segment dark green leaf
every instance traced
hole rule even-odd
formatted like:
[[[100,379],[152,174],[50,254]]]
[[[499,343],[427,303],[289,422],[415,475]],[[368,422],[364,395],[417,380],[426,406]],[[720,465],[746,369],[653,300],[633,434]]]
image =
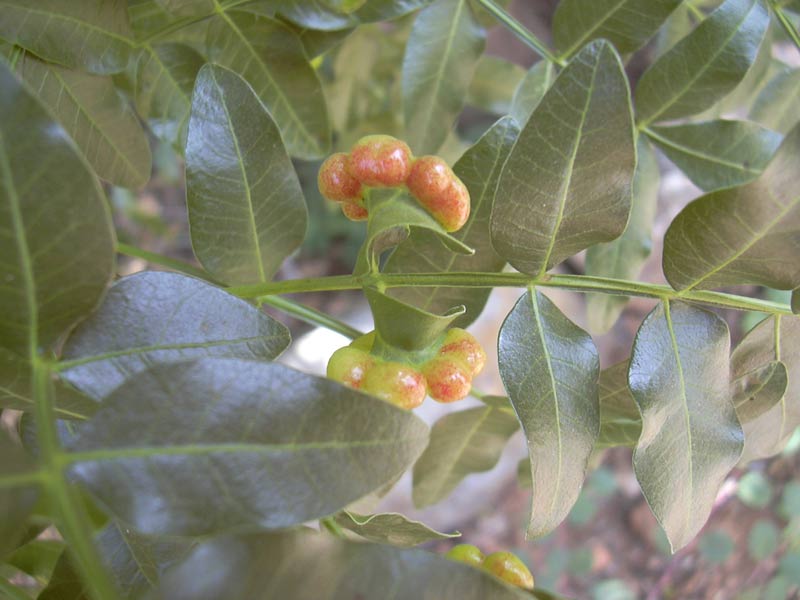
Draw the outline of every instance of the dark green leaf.
[[[737,415],[745,430],[747,424],[756,419],[780,402],[784,395],[788,384],[788,374],[784,364],[774,360],[765,364],[756,364],[757,358],[766,358],[762,352],[749,352],[744,348],[741,352],[734,351],[732,358],[732,375],[731,392]]]
[[[461,533],[447,534],[438,532],[430,528],[423,523],[411,520],[398,513],[386,513],[370,515],[359,515],[344,511],[335,517],[336,522],[342,527],[349,530],[370,541],[402,547],[412,547],[427,542],[459,537]]]
[[[49,581],[54,568],[65,548],[64,542],[51,539],[40,539],[31,541],[20,547],[7,557],[6,562],[41,582]]]
[[[745,433],[745,445],[742,457],[742,463],[774,455],[781,451],[800,423],[800,404],[796,401],[800,393],[800,346],[796,342],[800,337],[800,318],[787,316],[767,318],[750,331],[735,349],[731,358],[733,377],[754,372],[777,361],[783,364],[788,375],[785,393],[781,394],[778,402],[770,405],[782,384],[780,371],[777,371],[776,386],[771,378],[753,402],[753,409],[747,404],[738,408],[742,415],[743,428]]]
[[[451,326],[455,319],[464,313],[464,306],[454,307],[443,315],[436,315],[407,304],[374,289],[366,288],[365,293],[372,312],[379,340],[403,351],[416,351],[425,352],[432,348],[436,342],[441,340],[446,329]],[[374,348],[374,352],[380,352],[380,348]]]
[[[142,597],[156,585],[167,568],[180,561],[188,555],[193,546],[191,542],[177,538],[147,538],[116,522],[112,522],[95,535],[95,542],[99,553],[125,599],[135,600]],[[88,600],[92,597],[86,590],[69,553],[64,553],[56,565],[49,583],[45,590],[39,595],[38,600]]]
[[[120,280],[111,287],[105,301],[95,313],[78,327],[65,343],[61,366],[65,379],[95,398],[102,398],[130,377],[155,364],[213,356],[268,361],[277,358],[290,343],[290,334],[284,326],[248,303],[203,281],[175,273],[161,272],[143,272]]]
[[[531,67],[515,91],[509,113],[520,126],[524,126],[553,82],[555,75],[553,64],[545,60],[541,60]]]
[[[208,64],[199,72],[193,96],[186,151],[187,198],[193,249],[203,266],[215,277],[227,283],[250,284],[269,280],[287,256],[299,246],[305,236],[307,213],[304,197],[296,174],[283,146],[279,132],[269,113],[244,80],[228,69]]]
[[[358,19],[341,11],[335,10],[324,0],[262,0],[251,7],[244,5],[243,10],[252,10],[268,16],[273,16],[277,13],[299,26],[310,29],[327,31],[344,29],[355,26],[359,23]]]
[[[733,90],[743,78],[754,61],[769,23],[769,13],[761,0],[728,0],[695,29],[654,62],[642,76],[637,85],[635,97],[638,122],[643,124],[685,117],[702,111]]]
[[[597,351],[590,337],[562,314],[552,302],[539,292],[530,291],[521,297],[501,327],[498,340],[500,372],[505,387],[525,433],[531,465],[533,488],[528,536],[541,536],[554,529],[567,515],[577,498],[583,483],[588,462],[599,433],[598,387],[599,361]]]
[[[189,362],[157,365],[129,379],[106,398],[99,412],[82,427],[71,447],[72,476],[84,483],[106,509],[142,533],[201,535],[243,527],[284,528],[334,513],[398,476],[418,457],[428,440],[427,426],[407,411],[329,380],[308,375],[278,364],[234,359],[207,358]]]
[[[455,236],[446,232],[438,222],[406,191],[399,189],[375,189],[371,190],[367,199],[368,215],[366,238],[361,250],[355,270],[357,275],[370,271],[374,272],[378,270],[380,254],[406,240],[412,230],[422,230],[433,235],[448,251],[471,256],[475,251]]]
[[[15,354],[0,347],[0,407],[27,411],[31,411],[34,406],[32,383],[32,370],[29,363]],[[55,380],[54,385],[56,403],[54,407],[55,415],[60,419],[86,419],[96,412],[98,406],[97,402],[79,392],[70,386]]]
[[[750,117],[765,126],[782,133],[788,133],[800,120],[800,114],[797,109],[796,101],[800,93],[800,69],[787,69],[786,69],[775,76],[766,86],[758,96],[750,113]]]
[[[657,306],[642,323],[634,342],[629,373],[629,385],[642,416],[642,432],[633,456],[634,470],[648,504],[667,535],[673,550],[681,549],[697,534],[705,523],[724,479],[738,460],[743,447],[743,435],[729,393],[729,335],[726,323],[714,314],[686,304],[666,302]]]
[[[65,131],[54,122],[35,98],[0,60],[0,274],[0,338],[2,345],[27,356],[31,350],[50,347],[63,334],[98,303],[114,271],[114,236],[107,204],[97,181],[76,152]]]
[[[638,160],[633,182],[632,206],[629,220],[623,235],[614,241],[590,247],[587,252],[585,266],[585,274],[621,279],[635,280],[651,252],[652,248],[651,233],[656,212],[660,179],[660,174],[657,158],[651,146],[644,137],[639,137],[637,144]],[[607,332],[615,323],[628,300],[627,297],[608,294],[588,294],[586,298],[587,306],[587,322],[589,331],[598,334]]]
[[[555,44],[563,57],[570,57],[587,43],[595,39],[605,38],[609,41],[623,54],[635,51],[654,35],[661,25],[682,0],[561,0],[553,18],[553,35]]]
[[[28,475],[34,470],[34,464],[27,454],[18,444],[13,442],[3,428],[0,428],[0,560],[16,548],[18,543],[23,541],[26,528],[26,519],[32,510],[38,496],[38,491],[35,485],[15,483],[15,478]]]
[[[137,110],[142,117],[146,119],[154,134],[182,152],[185,145],[191,108],[192,91],[197,73],[206,60],[201,55],[187,45],[175,43],[164,43],[155,45],[144,45],[138,59],[136,70],[136,83],[135,98]]]
[[[356,12],[356,16],[363,22],[375,22],[393,19],[402,16],[427,5],[431,4],[432,0],[369,0]]]
[[[173,14],[180,16],[195,16],[207,14],[214,11],[214,4],[213,0],[155,0],[155,2],[162,6],[166,10]]]
[[[758,179],[741,187],[720,190],[706,195],[690,203],[674,220],[665,234],[663,265],[666,278],[675,289],[681,290],[713,288],[730,285],[753,283],[781,289],[793,289],[800,284],[800,210],[800,186],[798,182],[797,158],[800,151],[800,125],[787,135],[769,165]]]
[[[150,177],[152,160],[148,140],[136,116],[117,91],[110,76],[101,76],[68,69],[39,60],[28,54],[20,61],[19,71],[22,77],[72,138],[83,155],[99,176],[117,185],[132,188],[144,185]]]
[[[413,273],[418,272],[500,272],[506,262],[496,254],[491,244],[489,223],[496,185],[504,163],[519,130],[511,118],[506,117],[497,122],[475,145],[470,148],[454,166],[454,171],[469,189],[471,201],[471,212],[469,220],[460,230],[451,235],[476,251],[473,255],[455,254],[441,243],[438,234],[418,228],[393,252],[384,269],[385,272]],[[391,295],[429,311],[442,312],[456,305],[466,305],[466,313],[453,324],[465,328],[479,316],[485,305],[491,290],[444,287],[408,287],[392,289]]]
[[[321,31],[309,29],[295,28],[294,31],[304,48],[307,58],[312,59],[320,55],[337,46],[353,33],[354,28],[335,31]]]
[[[126,0],[34,0],[0,0],[0,37],[32,52],[43,59],[69,67],[84,70],[98,74],[109,74],[123,71],[127,67],[132,47]]]
[[[540,275],[563,260],[592,245],[614,239],[624,232],[631,204],[631,185],[635,164],[635,147],[627,81],[616,51],[604,40],[586,46],[561,73],[535,109],[510,153],[500,178],[491,219],[492,241],[497,252],[519,270],[534,275]]]
[[[468,0],[438,0],[418,14],[409,37],[403,62],[402,81],[406,139],[412,150],[419,155],[436,153],[444,142],[462,106],[478,60],[485,46],[485,33],[473,16]]]
[[[331,131],[326,104],[319,78],[308,62],[301,42],[289,28],[269,18],[240,11],[228,11],[217,16],[212,20],[208,33],[208,53],[211,60],[240,74],[252,87],[258,97],[266,106],[280,129],[285,144],[292,156],[307,159],[319,158],[327,154],[330,145]]]
[[[511,103],[516,90],[526,74],[525,70],[517,64],[492,55],[485,54],[480,56],[475,69],[474,75],[467,91],[466,103],[498,115],[503,115],[509,113],[511,109]]]
[[[434,504],[446,498],[465,477],[473,473],[488,471],[496,465],[511,435],[517,431],[519,424],[514,415],[503,409],[485,406],[447,414],[436,422],[431,429],[429,445],[414,466],[413,501],[418,508]]]
[[[796,288],[793,292],[791,299],[791,304],[792,312],[796,314],[800,314],[800,288]]]
[[[641,433],[642,425],[641,416],[628,384],[628,375],[629,361],[625,360],[603,370],[600,374],[599,381],[600,433],[597,443],[597,448],[604,448],[618,446],[635,446]]]
[[[763,170],[780,144],[781,135],[749,121],[716,120],[706,122],[664,127],[652,127],[646,131],[648,136],[697,186],[706,191],[739,185],[755,179]]]
[[[524,590],[511,587],[482,570],[422,550],[400,549],[378,544],[348,542],[315,532],[301,531],[220,538],[206,543],[197,548],[185,563],[168,573],[161,589],[153,600],[254,600],[312,599],[316,600],[363,599],[368,600],[392,597],[398,599],[422,599],[505,600],[531,598]]]

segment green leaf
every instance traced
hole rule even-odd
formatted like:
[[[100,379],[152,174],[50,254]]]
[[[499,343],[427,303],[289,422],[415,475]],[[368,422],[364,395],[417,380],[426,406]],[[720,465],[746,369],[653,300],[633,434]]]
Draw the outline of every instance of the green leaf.
[[[520,271],[539,276],[563,260],[592,245],[614,239],[624,232],[631,204],[631,185],[635,164],[634,136],[627,80],[615,49],[604,40],[586,46],[560,74],[532,114],[510,153],[500,178],[491,219],[492,239],[496,251]]]
[[[366,201],[368,210],[367,233],[356,264],[355,273],[360,274],[377,271],[379,267],[379,260],[382,253],[406,240],[412,230],[422,230],[433,235],[431,240],[436,239],[449,251],[470,256],[476,252],[454,235],[447,233],[437,221],[404,189],[383,189],[375,188],[370,191]]]
[[[150,178],[152,160],[148,140],[136,116],[117,91],[110,76],[94,75],[64,68],[54,64],[44,62],[26,53],[17,69],[21,76],[70,136],[98,176],[120,186],[134,188],[144,185]]]
[[[114,270],[114,235],[106,201],[97,181],[76,152],[65,131],[54,122],[35,98],[0,60],[0,273],[0,344],[23,355],[52,346],[63,333],[94,308],[101,298]]]
[[[555,45],[560,51],[562,57],[570,57],[583,46],[594,39],[604,38],[611,42],[622,55],[635,51],[651,38],[676,7],[680,4],[682,0],[561,0],[553,18],[553,34]]]
[[[286,327],[243,300],[200,280],[170,272],[143,272],[122,279],[111,286],[105,301],[93,315],[79,326],[67,340],[60,365],[65,379],[94,398],[102,398],[129,378],[156,364],[214,356],[269,361],[277,358],[290,343],[290,336]]]
[[[777,528],[772,521],[765,519],[759,519],[752,527],[748,536],[748,551],[750,556],[756,561],[762,561],[766,559],[776,551],[780,540],[780,534]]]
[[[789,132],[800,120],[800,115],[797,110],[796,100],[800,93],[800,69],[786,69],[775,76],[765,87],[757,97],[750,114],[750,118],[769,128],[784,134]]]
[[[473,77],[467,90],[466,102],[470,105],[498,115],[503,115],[510,112],[512,99],[518,86],[526,75],[526,71],[519,65],[496,56],[483,54],[478,60]]]
[[[33,397],[32,382],[33,373],[29,363],[17,355],[0,347],[0,407],[26,411],[33,410],[35,402]],[[97,402],[60,381],[54,381],[54,388],[56,399],[54,410],[56,416],[60,419],[88,419],[98,408]]]
[[[108,571],[112,574],[118,589],[122,590],[124,598],[129,599],[141,598],[155,587],[164,572],[172,565],[178,563],[188,555],[194,545],[191,541],[174,538],[147,538],[116,522],[111,522],[95,535],[95,543]],[[79,575],[70,554],[65,552],[56,564],[51,578],[45,590],[38,596],[38,600],[87,600],[91,597]]]
[[[510,116],[499,121],[455,163],[454,171],[469,189],[471,201],[471,213],[466,225],[451,235],[476,251],[471,255],[455,254],[441,243],[439,236],[434,232],[417,228],[391,255],[384,268],[384,272],[395,273],[436,272],[500,272],[506,262],[496,254],[491,244],[489,223],[496,186],[504,163],[519,130]],[[489,297],[491,289],[441,287],[408,287],[393,289],[390,295],[428,311],[442,312],[455,305],[465,305],[466,313],[453,324],[465,328],[480,315]]]
[[[800,288],[798,288],[793,291],[791,299],[791,309],[794,314],[800,314]]]
[[[321,55],[342,43],[348,37],[355,31],[355,28],[346,29],[334,31],[321,31],[296,27],[293,30],[302,44],[308,59],[312,59]]]
[[[266,106],[281,131],[284,143],[292,156],[305,159],[319,158],[327,154],[330,146],[331,128],[321,84],[316,72],[308,63],[302,43],[289,28],[269,18],[240,11],[226,11],[216,16],[210,23],[207,42],[209,59],[236,72],[250,84],[258,97]]]
[[[282,144],[280,134],[269,113],[244,80],[231,71],[217,65],[207,65],[200,70],[194,90],[186,151],[187,200],[193,249],[203,266],[215,277],[227,283],[249,284],[268,281],[278,269],[285,258],[301,244],[306,231],[307,209],[297,176]]]
[[[304,374],[279,364],[235,359],[206,358],[188,362],[157,365],[132,377],[106,397],[99,412],[82,427],[70,447],[71,475],[86,485],[105,509],[143,534],[203,535],[243,527],[267,529],[284,528],[331,514],[399,476],[422,452],[429,436],[425,424],[409,412],[326,379]]]
[[[183,151],[186,141],[191,108],[192,93],[196,77],[205,60],[201,55],[187,45],[175,43],[165,43],[154,45],[144,44],[136,66],[136,80],[135,99],[137,111],[146,120],[154,134],[177,149]]]
[[[709,532],[701,537],[698,544],[698,548],[702,557],[711,564],[720,564],[726,561],[734,549],[734,543],[729,534],[723,531],[718,530]]]
[[[267,600],[310,599],[319,600],[388,598],[387,593],[398,599],[423,599],[456,598],[466,600],[506,600],[531,598],[525,591],[508,585],[484,571],[439,555],[415,549],[401,549],[379,544],[349,542],[307,530],[291,532],[219,538],[200,545],[185,562],[167,574],[160,592],[154,596],[154,600],[209,600],[221,598],[228,600]]]
[[[521,297],[501,327],[498,340],[500,373],[508,395],[525,433],[530,458],[533,487],[528,536],[541,536],[553,530],[566,516],[578,497],[585,475],[590,455],[597,440],[600,426],[598,400],[599,357],[591,338],[562,314],[552,302],[539,292],[529,291]]]
[[[411,547],[427,542],[459,537],[461,533],[447,534],[437,532],[420,522],[411,520],[399,513],[386,513],[370,515],[360,515],[344,511],[335,516],[335,521],[342,527],[355,533],[372,542],[382,543],[402,547]]]
[[[446,329],[452,325],[453,321],[464,313],[464,306],[454,307],[443,315],[438,315],[419,309],[371,288],[364,289],[372,313],[379,341],[406,352],[425,352],[432,348],[436,342],[441,340]],[[380,353],[380,347],[376,347],[372,351]]]
[[[475,20],[468,0],[438,0],[429,7],[422,10],[416,18],[407,43],[402,70],[403,110],[405,121],[406,141],[417,155],[434,154],[442,146],[462,107],[478,60],[485,46],[485,32]]]
[[[49,581],[54,568],[65,548],[64,541],[49,539],[35,539],[16,549],[12,554],[7,557],[6,562],[40,582],[45,582]]]
[[[690,203],[674,220],[665,234],[663,268],[668,281],[676,290],[705,289],[750,283],[791,290],[800,285],[800,263],[796,260],[800,249],[800,188],[798,184],[797,158],[800,151],[800,125],[787,135],[769,165],[758,179],[741,187],[725,189],[710,193]]]
[[[329,6],[329,3],[324,0],[263,0],[253,6],[252,10],[273,17],[277,13],[296,25],[306,28],[325,31],[345,29],[356,25],[360,22],[354,16],[348,15]],[[250,7],[245,6],[242,10],[251,10]]]
[[[800,405],[796,400],[800,391],[800,347],[795,341],[800,338],[800,318],[787,316],[776,316],[764,320],[748,333],[733,352],[731,360],[734,377],[755,371],[776,361],[783,364],[788,375],[785,393],[781,394],[781,372],[777,372],[776,385],[771,378],[753,402],[754,406],[751,413],[744,412],[744,408],[750,409],[749,404],[738,408],[743,414],[743,426],[745,434],[745,445],[741,460],[743,464],[779,453],[791,437],[794,431],[800,424]],[[778,403],[772,403],[776,395],[780,395]]]
[[[356,16],[363,22],[376,22],[394,19],[405,15],[417,9],[431,4],[433,0],[369,0],[356,12]]]
[[[663,127],[653,127],[646,130],[647,135],[664,153],[674,163],[700,188],[707,191],[740,185],[758,177],[770,160],[781,142],[782,136],[753,122],[741,121],[716,120],[705,122]]]
[[[714,314],[687,304],[665,302],[657,306],[642,323],[634,343],[629,371],[629,386],[642,416],[642,432],[633,456],[634,471],[647,501],[657,520],[668,536],[673,551],[683,547],[699,532],[707,519],[723,481],[739,458],[743,447],[742,431],[729,395],[728,358],[730,341],[726,323]]]
[[[731,393],[739,420],[747,431],[746,425],[760,416],[780,402],[784,395],[788,384],[788,375],[785,365],[777,360],[762,364],[755,363],[760,358],[765,358],[761,352],[749,353],[745,350],[739,352],[735,350],[732,357],[732,374]]]
[[[518,86],[513,96],[509,113],[520,126],[524,126],[553,82],[555,76],[553,63],[541,59],[530,68]]]
[[[622,236],[611,242],[590,247],[586,253],[585,270],[586,275],[603,276],[618,279],[636,280],[652,249],[651,233],[656,212],[660,182],[660,174],[657,158],[651,146],[644,137],[639,137],[637,144],[637,166],[634,174],[631,212],[627,226]],[[595,294],[591,293],[586,296],[587,325],[590,332],[600,334],[609,331],[616,321],[628,301],[627,297],[608,294]]]
[[[761,0],[727,0],[695,29],[656,60],[639,79],[636,90],[635,99],[638,121],[642,124],[685,117],[701,112],[732,91],[743,78],[754,61],[769,24],[769,13]]]
[[[596,444],[597,448],[605,448],[617,446],[635,446],[641,433],[642,425],[641,416],[628,384],[628,375],[629,361],[625,360],[605,369],[600,373],[599,382],[600,433]]]
[[[68,67],[99,74],[109,74],[124,71],[128,64],[133,47],[125,0],[84,0],[78,1],[48,0],[0,0],[0,38],[29,50],[43,59]]]
[[[0,560],[7,554],[16,549],[18,543],[23,541],[26,528],[26,518],[32,511],[38,496],[38,491],[35,485],[15,483],[15,478],[28,475],[34,470],[34,465],[31,459],[27,454],[18,444],[13,442],[4,429],[0,428]]]
[[[434,504],[446,498],[465,477],[473,473],[488,471],[497,464],[509,439],[520,427],[514,415],[505,410],[489,406],[484,406],[451,413],[440,418],[431,429],[429,445],[414,466],[413,475],[413,502],[419,508]]]

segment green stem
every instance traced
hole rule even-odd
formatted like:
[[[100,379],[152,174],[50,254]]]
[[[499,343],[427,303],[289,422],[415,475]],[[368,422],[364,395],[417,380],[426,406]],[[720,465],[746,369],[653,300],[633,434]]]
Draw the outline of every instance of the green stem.
[[[556,56],[531,32],[522,24],[505,10],[494,2],[494,0],[477,0],[481,5],[520,40],[531,48],[544,59],[559,66],[563,66],[567,63]]]
[[[278,296],[263,296],[258,298],[265,304],[273,307],[285,313],[293,316],[307,323],[314,325],[318,325],[341,334],[350,339],[354,339],[364,334],[356,329],[339,320],[333,318],[328,315],[310,307],[301,304]]]
[[[799,51],[800,49],[800,35],[787,15],[783,11],[783,10],[776,0],[771,0],[770,5],[776,17],[787,34],[792,40]]]
[[[8,581],[4,577],[0,576],[0,596],[7,598],[10,600],[31,600],[31,597],[29,596],[19,588]]]
[[[67,480],[65,476],[52,399],[52,382],[50,372],[47,366],[38,356],[34,347],[31,351],[33,394],[35,401],[35,414],[40,452],[40,461],[45,472],[43,484],[55,513],[57,525],[76,563],[83,582],[90,596],[97,600],[113,600],[118,598],[117,590],[104,567],[101,558],[94,545],[92,536],[93,528],[88,518],[83,503]]]
[[[320,524],[333,535],[339,538],[346,539],[346,535],[341,527],[330,517],[326,518],[320,519]]]
[[[698,21],[702,21],[705,19],[705,15],[692,1],[688,0],[684,0],[686,6],[693,15]]]

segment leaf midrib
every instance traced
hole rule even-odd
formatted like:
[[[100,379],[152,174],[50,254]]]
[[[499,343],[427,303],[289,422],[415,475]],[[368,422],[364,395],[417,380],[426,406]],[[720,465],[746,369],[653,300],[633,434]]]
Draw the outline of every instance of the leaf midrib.
[[[664,137],[652,129],[648,128],[644,128],[645,133],[652,139],[674,149],[694,157],[737,170],[751,173],[756,175],[761,173],[764,169],[751,168],[735,162],[724,159],[718,156],[710,155],[670,139]]]
[[[86,21],[61,13],[53,13],[28,6],[23,7],[18,4],[14,3],[3,2],[0,0],[0,4],[39,15],[43,15],[48,20],[54,17],[66,21],[77,24],[97,32],[103,35],[120,41],[133,48],[132,40],[116,33],[98,26]]]

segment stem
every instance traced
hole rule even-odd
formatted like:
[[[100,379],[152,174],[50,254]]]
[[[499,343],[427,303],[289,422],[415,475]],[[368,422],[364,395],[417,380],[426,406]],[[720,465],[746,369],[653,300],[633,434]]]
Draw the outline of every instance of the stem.
[[[703,21],[705,18],[705,14],[690,0],[685,0],[685,5],[693,15],[698,21]]]
[[[30,596],[29,596],[18,587],[12,584],[6,579],[0,575],[0,595],[11,600],[31,600]]]
[[[31,350],[32,379],[35,404],[35,414],[40,452],[40,461],[46,474],[43,480],[44,488],[51,500],[58,527],[76,563],[83,582],[90,596],[98,600],[112,600],[118,598],[117,590],[105,569],[101,558],[94,545],[92,535],[93,528],[88,518],[82,501],[64,475],[55,415],[52,402],[52,383],[49,369],[36,353],[35,346]]]
[[[556,56],[531,32],[522,24],[505,10],[494,2],[494,0],[477,0],[484,8],[519,39],[531,48],[544,59],[552,63],[562,66],[566,65],[566,61],[560,59]]]
[[[336,537],[346,539],[346,535],[341,527],[330,517],[326,518],[320,519],[320,524],[327,530]]]
[[[363,335],[363,333],[341,321],[331,317],[324,313],[312,308],[278,296],[263,296],[258,299],[266,304],[293,316],[307,323],[314,325],[318,325],[341,334],[350,339],[354,339]]]
[[[770,5],[776,17],[787,34],[792,40],[799,51],[800,49],[800,35],[787,15],[783,11],[783,10],[776,0],[771,0]]]

